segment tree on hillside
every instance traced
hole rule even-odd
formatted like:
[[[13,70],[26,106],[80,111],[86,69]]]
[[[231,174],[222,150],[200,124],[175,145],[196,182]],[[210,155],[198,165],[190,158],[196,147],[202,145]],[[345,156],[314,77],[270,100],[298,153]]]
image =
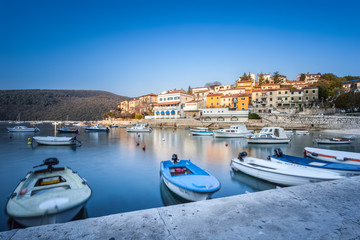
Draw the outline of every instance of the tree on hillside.
[[[244,71],[244,75],[240,77],[240,80],[243,81],[251,80],[250,72],[249,74],[246,74]]]
[[[349,76],[345,76],[343,77],[344,81],[348,81],[358,79],[360,79],[360,76],[353,76],[347,75]]]
[[[274,72],[274,73],[273,77],[272,77],[275,84],[280,84],[285,78],[286,80],[286,76],[280,74],[279,71],[278,71]]]
[[[190,85],[189,85],[188,89],[187,94],[191,95],[192,93],[192,89]]]
[[[258,82],[259,86],[261,86],[265,83],[265,79],[264,74],[260,73],[259,75]]]
[[[303,73],[300,75],[300,79],[298,80],[302,81],[305,81],[306,77],[307,76]]]
[[[223,85],[219,82],[217,81],[213,81],[215,82],[210,82],[205,84],[205,87],[209,87],[213,88],[215,86]]]

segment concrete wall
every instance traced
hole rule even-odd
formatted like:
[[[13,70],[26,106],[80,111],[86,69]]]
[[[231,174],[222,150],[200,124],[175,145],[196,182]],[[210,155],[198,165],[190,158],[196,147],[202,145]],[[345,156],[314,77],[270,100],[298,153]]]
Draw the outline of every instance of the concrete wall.
[[[293,187],[283,188],[204,201],[119,214],[82,220],[60,224],[49,225],[9,231],[0,233],[0,240],[35,239],[107,239],[227,239],[274,239],[278,240],[287,239],[360,239],[360,177],[354,177],[333,181],[316,183]]]

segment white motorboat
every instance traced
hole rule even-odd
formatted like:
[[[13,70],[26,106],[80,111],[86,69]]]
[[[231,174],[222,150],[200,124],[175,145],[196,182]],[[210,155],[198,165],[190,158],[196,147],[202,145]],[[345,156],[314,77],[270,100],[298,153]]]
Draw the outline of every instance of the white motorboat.
[[[322,181],[340,179],[344,177],[339,174],[325,170],[319,170],[304,166],[285,162],[281,163],[276,162],[272,162],[267,160],[251,157],[245,157],[248,155],[244,152],[239,154],[239,157],[231,160],[231,166],[234,170],[238,170],[251,176],[255,177],[271,182],[282,185],[290,186],[295,185],[299,185],[309,183],[320,182]]]
[[[306,156],[312,158],[326,161],[342,163],[347,164],[359,164],[360,166],[360,153],[351,152],[343,151],[339,151],[324,149],[317,148],[305,147],[304,152]]]
[[[285,143],[289,143],[290,139],[286,134],[283,128],[277,127],[264,127],[260,132],[252,135],[248,138],[248,143],[267,144]]]
[[[72,137],[62,137],[44,136],[37,136],[32,138],[39,144],[44,145],[60,146],[73,145],[80,144],[82,143],[78,140],[77,140],[76,136]]]
[[[87,127],[85,127],[85,130],[91,132],[109,132],[109,128],[107,127],[103,127],[103,126],[99,124],[95,124],[95,125]]]
[[[152,130],[153,129],[149,126],[145,126],[147,125],[144,123],[140,123],[136,124],[137,125],[131,127],[127,127],[126,130],[128,132],[151,132]]]
[[[297,130],[295,131],[296,135],[309,135],[310,134],[309,131],[305,130]]]
[[[346,138],[335,137],[333,138],[315,138],[315,142],[319,144],[349,144],[352,142],[352,139]]]
[[[29,128],[25,126],[16,126],[12,128],[7,128],[9,132],[35,132],[40,131],[40,129],[36,127],[34,128]]]
[[[169,160],[161,162],[160,167],[161,178],[169,189],[176,194],[186,200],[191,201],[197,201],[209,199],[213,194],[215,192],[219,190],[221,186],[220,182],[213,176],[193,163],[189,160],[179,160],[176,154],[173,154],[171,161]]]
[[[245,125],[233,125],[228,129],[222,129],[214,130],[213,133],[214,137],[223,138],[245,138],[251,135],[252,133],[252,131],[248,130]]]
[[[190,129],[190,131],[191,135],[196,136],[212,136],[213,134],[213,132],[208,130],[208,128],[206,127],[197,127],[194,129]]]
[[[56,168],[52,167],[60,162],[55,158],[47,158],[43,164],[35,167],[43,166],[47,166],[47,168],[28,173],[20,182],[11,195],[6,205],[6,213],[17,222],[26,227],[56,223],[61,223],[69,221],[74,218],[85,205],[91,196],[92,192],[86,181],[75,172],[67,167]]]

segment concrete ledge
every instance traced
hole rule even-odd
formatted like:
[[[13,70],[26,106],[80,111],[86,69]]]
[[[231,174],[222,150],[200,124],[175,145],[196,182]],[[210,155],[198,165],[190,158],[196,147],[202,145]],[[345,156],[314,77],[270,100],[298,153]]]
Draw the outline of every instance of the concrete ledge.
[[[9,231],[0,233],[0,239],[136,239],[360,239],[360,176],[340,180],[271,190],[260,192],[198,202],[113,215],[60,224],[49,225]]]

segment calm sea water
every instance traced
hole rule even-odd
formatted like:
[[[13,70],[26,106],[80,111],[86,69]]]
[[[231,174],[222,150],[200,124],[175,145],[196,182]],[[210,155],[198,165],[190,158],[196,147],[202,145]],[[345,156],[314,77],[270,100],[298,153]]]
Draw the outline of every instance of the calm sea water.
[[[215,176],[221,183],[221,189],[212,196],[218,198],[275,188],[277,186],[243,174],[233,172],[230,167],[230,160],[235,157],[239,152],[246,151],[249,156],[264,158],[273,153],[274,149],[279,147],[287,154],[299,156],[303,156],[303,148],[307,146],[317,146],[313,141],[313,137],[324,136],[336,136],[313,131],[310,135],[302,136],[293,135],[290,144],[261,145],[247,144],[246,139],[222,139],[210,137],[190,136],[189,130],[179,129],[155,129],[150,133],[127,133],[125,129],[119,128],[112,128],[109,133],[101,132],[86,132],[82,128],[78,137],[82,143],[82,147],[56,146],[45,146],[27,145],[27,139],[35,133],[9,133],[6,128],[13,125],[1,123],[0,128],[0,188],[0,208],[5,209],[7,199],[19,182],[33,166],[41,164],[44,159],[55,156],[60,162],[59,166],[69,166],[87,180],[94,193],[86,206],[88,217],[96,217],[113,214],[182,203],[183,200],[172,194],[160,180],[160,161],[169,160],[172,154],[176,153],[180,159],[189,159]],[[353,144],[344,146],[320,146],[337,150],[360,152],[359,138]],[[52,124],[42,124],[37,126],[42,130],[35,134],[41,136],[53,136],[55,132]],[[0,231],[9,230],[9,218],[5,215],[5,211],[0,211]],[[57,134],[65,136],[71,136],[71,134]],[[143,152],[142,146],[146,146]]]

